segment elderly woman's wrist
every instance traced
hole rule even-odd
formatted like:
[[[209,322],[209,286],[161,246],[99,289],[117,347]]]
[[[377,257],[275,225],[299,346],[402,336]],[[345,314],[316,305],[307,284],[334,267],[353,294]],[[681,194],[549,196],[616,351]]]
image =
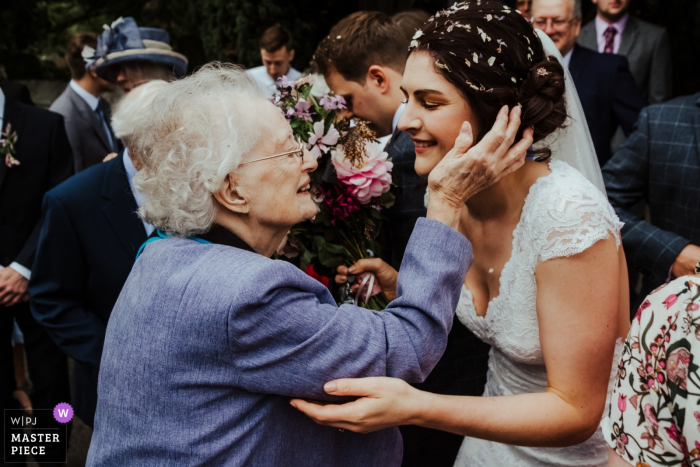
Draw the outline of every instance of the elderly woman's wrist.
[[[439,221],[451,227],[456,229],[458,228],[462,210],[464,205],[449,199],[443,195],[430,192],[427,210],[427,218]]]

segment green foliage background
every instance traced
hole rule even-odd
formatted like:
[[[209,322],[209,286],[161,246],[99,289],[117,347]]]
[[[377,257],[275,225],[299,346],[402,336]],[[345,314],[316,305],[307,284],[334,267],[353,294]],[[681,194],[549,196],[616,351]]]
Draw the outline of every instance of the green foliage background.
[[[431,12],[446,5],[448,0],[109,0],[5,0],[0,11],[0,65],[9,79],[69,79],[69,73],[62,58],[65,45],[72,32],[87,30],[100,32],[103,24],[108,24],[120,16],[133,16],[139,25],[165,28],[170,34],[173,47],[187,56],[191,70],[214,59],[239,63],[249,67],[260,64],[258,38],[264,29],[277,22],[288,28],[294,34],[297,55],[293,65],[298,69],[306,69],[316,45],[336,22],[348,14],[361,9],[379,10],[391,13],[412,8],[422,8]],[[672,42],[674,69],[674,95],[684,95],[700,91],[700,0],[632,0],[631,10],[645,20],[667,27]],[[589,19],[593,19],[594,11],[591,0],[584,0],[584,11]],[[515,0],[505,0],[512,5]]]

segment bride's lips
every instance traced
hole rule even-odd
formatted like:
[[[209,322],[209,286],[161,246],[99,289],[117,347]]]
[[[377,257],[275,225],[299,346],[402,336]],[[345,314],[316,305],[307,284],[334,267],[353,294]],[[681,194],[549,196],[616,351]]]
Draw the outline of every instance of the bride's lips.
[[[437,142],[433,140],[424,140],[412,138],[415,146],[415,151],[418,155],[424,153],[432,148],[437,146]]]

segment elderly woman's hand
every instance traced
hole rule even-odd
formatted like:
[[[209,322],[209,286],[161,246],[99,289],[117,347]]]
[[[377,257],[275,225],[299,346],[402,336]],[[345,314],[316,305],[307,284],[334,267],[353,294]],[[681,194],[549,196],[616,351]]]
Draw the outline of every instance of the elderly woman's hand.
[[[364,272],[373,272],[382,291],[390,302],[396,298],[398,273],[395,269],[379,258],[361,259],[349,267],[339,265],[335,279],[336,284],[345,284],[348,279],[348,275],[358,275]],[[355,283],[351,288],[352,293],[356,293],[359,287],[359,283]]]
[[[329,382],[323,387],[326,393],[337,396],[361,396],[357,400],[343,404],[333,404],[312,402],[299,399],[293,399],[290,404],[311,418],[320,425],[331,426],[360,433],[367,433],[399,425],[416,424],[418,420],[418,415],[424,406],[423,399],[429,397],[428,393],[421,392],[400,379],[384,377],[369,377],[371,378],[343,379]]]
[[[524,163],[527,150],[533,142],[532,129],[526,129],[521,140],[517,144],[513,144],[519,127],[521,110],[519,106],[512,108],[509,117],[508,107],[504,106],[499,113],[493,127],[478,144],[472,147],[474,137],[469,123],[465,121],[453,148],[431,172],[428,178],[429,192],[429,201],[428,210],[439,211],[447,209],[461,209],[466,201],[475,194],[494,184],[502,178],[520,168]]]

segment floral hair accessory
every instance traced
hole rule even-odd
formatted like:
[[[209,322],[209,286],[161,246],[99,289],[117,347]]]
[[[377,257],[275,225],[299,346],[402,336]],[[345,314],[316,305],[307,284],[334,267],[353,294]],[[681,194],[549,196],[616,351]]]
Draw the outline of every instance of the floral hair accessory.
[[[552,74],[544,68],[538,68],[537,71],[537,75],[540,76],[548,76],[546,75]]]

